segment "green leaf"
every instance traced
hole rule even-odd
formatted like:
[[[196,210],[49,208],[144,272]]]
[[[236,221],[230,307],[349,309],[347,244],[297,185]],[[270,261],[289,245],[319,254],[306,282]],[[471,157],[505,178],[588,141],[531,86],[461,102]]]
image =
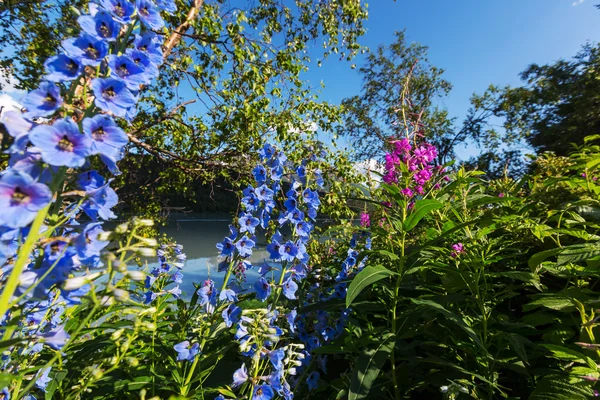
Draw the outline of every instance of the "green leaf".
[[[570,382],[569,379],[563,376],[548,376],[541,379],[538,383],[529,400],[586,400],[592,396],[593,396],[593,391],[588,385],[580,383],[578,384]]]
[[[542,344],[542,346],[552,352],[554,357],[562,360],[586,362],[587,357],[583,354],[575,350],[570,349],[564,346],[552,344]]]
[[[543,261],[552,256],[559,254],[561,250],[561,248],[556,248],[548,250],[547,250],[534,254],[530,259],[528,263],[530,269],[535,270]]]
[[[380,370],[383,365],[390,357],[395,345],[395,336],[391,333],[389,333],[382,338],[382,341],[373,348],[364,350],[362,354],[358,358],[350,384],[350,392],[348,396],[348,400],[358,400],[367,398],[369,392],[374,382],[378,377]]]
[[[529,311],[534,309],[538,307],[543,307],[558,311],[570,311],[575,305],[571,299],[567,297],[555,296],[544,296],[546,297],[541,297],[523,306],[523,311]]]
[[[436,200],[430,199],[418,200],[420,201],[415,202],[413,209],[409,216],[406,219],[404,223],[404,229],[408,231],[412,230],[419,222],[423,218],[431,211],[442,208],[443,204]]]
[[[380,280],[397,274],[380,265],[368,266],[366,267],[354,277],[348,288],[346,298],[346,307],[349,307],[354,299],[367,287]]]
[[[473,329],[458,315],[448,310],[438,303],[430,300],[424,299],[419,299],[411,298],[410,301],[415,304],[424,307],[432,309],[439,312],[458,326],[464,331],[466,332],[473,342],[477,344],[481,349],[485,349],[481,341]]]

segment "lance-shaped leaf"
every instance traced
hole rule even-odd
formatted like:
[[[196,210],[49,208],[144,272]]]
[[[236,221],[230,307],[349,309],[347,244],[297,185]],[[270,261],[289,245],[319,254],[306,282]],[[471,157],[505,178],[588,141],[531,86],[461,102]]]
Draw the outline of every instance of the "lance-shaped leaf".
[[[443,204],[437,200],[429,199],[423,199],[425,200],[420,200],[415,203],[411,213],[406,219],[404,223],[404,227],[406,231],[412,230],[419,222],[423,218],[431,211],[442,208]]]
[[[367,287],[378,281],[393,275],[397,274],[380,265],[375,266],[368,266],[366,267],[354,277],[348,288],[346,296],[346,307],[349,307],[354,299]]]
[[[395,345],[395,336],[391,333],[387,333],[375,347],[364,350],[358,359],[355,367],[350,385],[350,392],[348,396],[348,400],[358,400],[367,398],[369,392],[373,384],[379,375],[381,367],[390,357]]]

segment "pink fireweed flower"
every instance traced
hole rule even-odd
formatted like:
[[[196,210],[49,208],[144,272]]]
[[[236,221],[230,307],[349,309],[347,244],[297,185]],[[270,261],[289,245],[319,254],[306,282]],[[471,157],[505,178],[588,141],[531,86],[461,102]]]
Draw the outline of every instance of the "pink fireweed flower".
[[[410,144],[410,141],[406,138],[394,142],[395,150],[398,153],[402,153],[407,154],[411,151],[412,147]]]
[[[430,170],[426,169],[422,169],[415,173],[416,174],[412,177],[418,185],[423,185],[427,182],[432,178],[432,174]]]
[[[420,185],[419,185],[415,187],[415,191],[420,195],[423,195],[424,194],[424,190],[422,186]]]
[[[400,162],[400,158],[395,154],[391,153],[386,153],[385,158],[385,167],[387,170],[391,170],[395,168],[395,164],[396,165]]]
[[[362,227],[370,227],[371,223],[369,214],[365,212],[362,212],[360,216],[360,223]]]
[[[436,147],[430,144],[426,143],[424,145],[420,146],[414,150],[414,156],[419,164],[426,164],[434,161],[437,156],[437,151]]]
[[[403,189],[402,188],[401,192],[404,196],[408,197],[412,197],[413,195],[413,191],[409,188],[408,187]]]
[[[391,169],[384,175],[383,179],[385,183],[389,184],[398,182],[398,178],[397,178],[395,169]]]
[[[464,247],[462,243],[457,243],[455,244],[454,244],[450,247],[454,250],[450,253],[451,257],[452,257],[456,258],[458,255],[464,253],[465,251]]]

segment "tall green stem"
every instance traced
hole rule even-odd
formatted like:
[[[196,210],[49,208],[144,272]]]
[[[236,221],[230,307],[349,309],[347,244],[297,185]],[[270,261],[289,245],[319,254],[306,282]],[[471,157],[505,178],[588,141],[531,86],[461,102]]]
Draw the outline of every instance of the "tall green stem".
[[[29,261],[29,258],[40,235],[40,230],[52,203],[50,203],[39,211],[34,220],[31,226],[29,234],[23,246],[19,249],[16,261],[9,277],[0,296],[0,316],[4,316],[10,308],[10,301],[17,287],[22,274]]]
[[[402,232],[402,238],[400,244],[401,254],[399,270],[395,285],[393,302],[391,327],[393,335],[396,336],[397,322],[397,312],[400,286],[402,278],[402,272],[404,265],[406,232]],[[400,389],[397,381],[395,351],[395,346],[394,346],[391,353],[391,364],[392,382],[394,389],[394,396],[395,400],[400,400],[401,396]],[[405,220],[405,212],[402,219]]]

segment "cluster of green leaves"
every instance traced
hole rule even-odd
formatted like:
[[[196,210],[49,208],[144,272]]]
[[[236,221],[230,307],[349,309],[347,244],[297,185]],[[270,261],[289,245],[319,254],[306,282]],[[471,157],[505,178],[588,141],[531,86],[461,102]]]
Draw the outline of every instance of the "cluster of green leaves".
[[[410,209],[396,186],[382,185],[371,200],[391,202],[392,207],[380,207],[371,215],[373,248],[360,255],[368,264],[349,284],[346,302],[354,311],[346,335],[320,350],[336,360],[336,375],[327,377],[334,385],[320,389],[332,398],[348,392],[351,399],[378,398],[434,398],[587,399],[598,387],[600,354],[597,339],[600,315],[597,309],[597,286],[600,281],[600,187],[597,183],[600,163],[600,147],[592,143],[597,137],[592,137],[567,158],[544,156],[535,164],[537,173],[516,181],[506,178],[492,182],[483,180],[480,172],[457,171],[449,185],[418,200]],[[464,244],[464,252],[453,251],[452,244]]]
[[[315,139],[315,132],[306,127],[314,124],[327,133],[339,119],[339,107],[322,101],[302,77],[313,57],[336,55],[349,60],[363,50],[357,40],[364,32],[363,22],[367,16],[367,6],[359,1],[311,0],[284,2],[269,0],[254,1],[197,0],[193,1],[176,1],[179,10],[168,18],[168,25],[176,27],[179,34],[169,31],[160,32],[168,39],[164,48],[166,59],[156,84],[142,88],[140,95],[140,112],[130,126],[124,126],[132,141],[127,150],[133,155],[122,168],[124,175],[113,184],[142,188],[135,195],[125,199],[135,214],[155,217],[158,210],[167,206],[172,195],[195,199],[194,182],[209,183],[220,177],[235,183],[244,183],[239,178],[240,171],[249,171],[265,138],[276,139],[291,151],[301,148],[305,139]],[[81,10],[88,6],[88,0],[74,2],[8,1],[0,10],[0,75],[12,77],[19,88],[34,89],[44,75],[43,61],[60,46],[61,39],[77,35],[76,20]],[[312,43],[318,43],[323,53],[308,50]],[[9,146],[4,137],[3,147]]]

